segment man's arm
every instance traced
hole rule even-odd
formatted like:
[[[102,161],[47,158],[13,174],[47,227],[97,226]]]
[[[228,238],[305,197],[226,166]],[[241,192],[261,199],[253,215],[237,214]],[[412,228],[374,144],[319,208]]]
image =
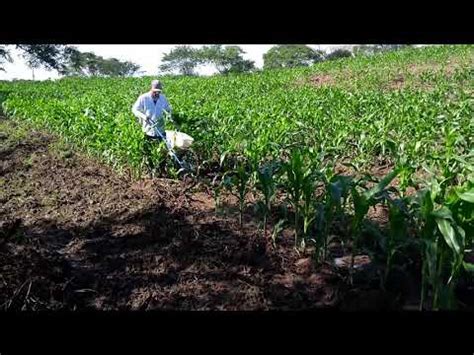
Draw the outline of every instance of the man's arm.
[[[134,115],[138,118],[140,123],[143,124],[143,122],[147,120],[147,119],[146,115],[142,112],[142,107],[141,98],[139,97],[136,101],[134,105],[132,107],[132,111]]]

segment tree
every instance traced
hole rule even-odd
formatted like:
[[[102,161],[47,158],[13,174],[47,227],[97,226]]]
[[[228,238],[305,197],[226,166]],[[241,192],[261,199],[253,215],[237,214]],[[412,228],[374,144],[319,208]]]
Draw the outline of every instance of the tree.
[[[194,71],[197,65],[202,64],[202,60],[197,50],[192,48],[189,46],[177,46],[168,53],[165,53],[162,60],[163,64],[159,66],[159,69],[164,72],[168,72],[178,70],[180,74],[185,75],[195,75]]]
[[[9,50],[4,46],[0,46],[0,71],[5,71],[5,70],[2,65],[6,62],[12,62],[12,58],[11,58]]]
[[[127,61],[123,62],[115,58],[105,59],[99,56],[94,63],[96,66],[96,75],[107,76],[120,76],[118,77],[130,76],[136,73],[140,67],[139,65]]]
[[[134,74],[140,67],[139,65],[127,61],[123,62],[115,58],[111,58],[109,59],[103,59],[100,64],[100,69],[103,74],[109,76],[129,76]]]
[[[129,61],[124,61],[126,62],[120,62],[120,64],[118,67],[118,76],[132,76],[135,74],[139,73],[139,71],[141,67],[137,64]]]
[[[206,46],[198,50],[197,54],[200,59],[200,63],[208,63],[214,65],[220,74],[249,72],[255,68],[253,61],[244,59],[242,55],[246,53],[238,46],[230,46],[224,47],[220,45],[213,45],[211,46]]]
[[[338,48],[340,49],[336,49],[325,56],[325,59],[330,60],[331,60],[348,57],[352,57],[353,55],[353,54],[350,50],[346,49],[344,49]]]
[[[67,46],[63,45],[43,44],[26,45],[20,44],[22,45],[16,45],[17,49],[19,49],[23,52],[22,56],[26,59],[28,63],[37,67],[42,67],[48,70],[59,69],[61,65],[62,60],[64,51]]]
[[[64,52],[64,62],[60,69],[58,70],[61,75],[69,76],[78,75],[82,75],[85,65],[85,58],[84,53],[81,52],[74,47],[67,47]]]
[[[91,52],[81,52],[75,47],[63,45],[26,45],[22,44],[15,47],[21,52],[21,56],[25,59],[27,64],[32,70],[34,81],[34,69],[42,67],[48,70],[57,70],[59,74],[67,76],[77,75],[78,76],[131,76],[138,72],[140,66],[132,62],[126,61],[121,61],[115,58],[106,59]],[[4,71],[1,65],[6,61],[12,62],[9,49],[5,46],[0,46],[0,69]]]
[[[68,47],[64,45],[42,44],[36,44],[32,45],[28,44],[15,45],[15,48],[20,51],[21,55],[25,60],[28,66],[32,69],[33,77],[34,80],[34,69],[41,67],[45,68],[47,70],[61,70],[65,51]],[[6,46],[0,46],[0,65],[4,63],[5,61],[12,62],[12,58],[10,54],[10,49]],[[5,70],[0,66],[0,70]]]
[[[47,70],[59,70],[62,66],[62,62],[64,54],[64,51],[67,46],[63,45],[43,44],[39,44],[29,45],[20,44],[22,45],[16,45],[16,48],[22,51],[22,56],[26,61],[27,65],[32,69],[33,77],[34,81],[34,69],[41,67]]]
[[[69,47],[64,52],[64,62],[60,70],[59,69],[60,74],[68,76],[130,76],[135,74],[139,70],[140,66],[134,63],[127,61],[123,62],[115,58],[106,59],[91,52],[81,52],[73,47]]]
[[[68,76],[96,76],[100,74],[100,62],[104,59],[91,52],[81,52],[74,48],[71,48],[68,52],[64,64],[60,70],[60,74]]]
[[[307,66],[323,59],[324,55],[322,51],[315,50],[305,45],[279,45],[273,47],[263,55],[264,63],[264,69],[281,68],[288,68],[300,66]]]

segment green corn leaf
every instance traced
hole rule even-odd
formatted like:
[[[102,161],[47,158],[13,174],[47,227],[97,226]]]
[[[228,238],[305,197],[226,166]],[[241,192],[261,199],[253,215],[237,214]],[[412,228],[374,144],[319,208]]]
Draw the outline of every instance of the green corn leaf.
[[[460,194],[458,194],[459,198],[465,201],[472,203],[474,203],[474,188],[471,188],[470,190]]]
[[[417,141],[415,145],[415,149],[414,147],[415,152],[418,152],[421,146],[421,141]]]
[[[365,192],[364,193],[364,197],[368,200],[372,198],[378,194],[385,189],[398,174],[399,173],[399,169],[397,168],[384,177],[378,184],[369,190]]]
[[[452,213],[450,209],[445,206],[443,206],[437,210],[432,212],[431,215],[436,218],[441,219],[446,219],[452,221],[453,221]]]
[[[405,238],[407,234],[406,226],[405,217],[399,207],[396,203],[391,203],[389,209],[389,213],[390,233],[395,240],[401,240]]]
[[[429,190],[425,189],[420,191],[419,194],[420,211],[423,218],[423,219],[427,220],[431,214],[433,210],[434,207],[433,202],[431,198],[431,193],[430,195]]]
[[[440,231],[444,238],[447,244],[456,254],[460,254],[461,253],[461,249],[458,241],[457,238],[455,230],[448,219],[442,218],[436,218],[436,222]]]
[[[435,201],[437,197],[440,193],[441,191],[441,187],[440,185],[436,179],[435,179],[431,181],[430,188],[431,199],[434,201]]]
[[[354,186],[351,190],[352,196],[354,203],[354,208],[356,216],[356,220],[361,221],[364,217],[368,211],[369,207],[369,204],[364,194],[359,194],[359,193]]]

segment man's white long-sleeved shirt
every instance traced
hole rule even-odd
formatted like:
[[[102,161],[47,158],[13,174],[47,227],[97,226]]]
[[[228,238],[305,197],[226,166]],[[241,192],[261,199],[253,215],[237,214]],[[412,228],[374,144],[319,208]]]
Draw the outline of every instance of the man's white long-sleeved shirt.
[[[158,131],[164,134],[164,121],[163,116],[164,112],[171,113],[171,108],[165,96],[161,93],[155,104],[150,92],[149,92],[139,96],[132,108],[132,112],[139,120],[142,126],[142,130],[146,135],[155,137],[159,136]]]

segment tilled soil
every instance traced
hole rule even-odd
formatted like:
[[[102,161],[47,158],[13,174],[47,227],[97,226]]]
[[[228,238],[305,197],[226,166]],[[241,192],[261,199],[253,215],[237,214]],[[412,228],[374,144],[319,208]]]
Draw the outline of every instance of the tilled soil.
[[[162,179],[142,179],[136,182],[118,175],[106,166],[72,151],[59,151],[53,147],[57,139],[43,132],[32,131],[20,139],[12,137],[16,123],[1,119],[9,128],[0,138],[0,308],[10,310],[82,310],[86,309],[109,310],[222,310],[313,309],[339,306],[345,288],[338,274],[329,266],[316,267],[308,255],[299,255],[293,248],[292,235],[279,239],[276,248],[256,230],[256,218],[246,214],[244,229],[240,230],[237,215],[216,214],[212,196],[198,191],[183,193],[185,187],[182,182]]]

